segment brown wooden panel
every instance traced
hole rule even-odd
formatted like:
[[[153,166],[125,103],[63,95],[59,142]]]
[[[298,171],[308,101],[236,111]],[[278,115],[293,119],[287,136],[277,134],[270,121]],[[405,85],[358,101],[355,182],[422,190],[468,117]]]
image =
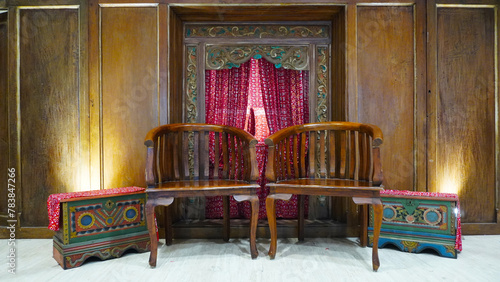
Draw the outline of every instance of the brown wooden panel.
[[[430,190],[435,191],[458,193],[460,197],[463,223],[487,223],[496,221],[495,201],[496,197],[495,132],[495,105],[498,101],[495,94],[495,17],[493,8],[459,8],[437,7],[437,91],[430,102],[435,110],[433,114],[434,123],[429,136],[435,150],[430,152],[430,161],[433,165],[434,172],[430,174],[431,182]]]
[[[173,58],[168,60],[169,68],[170,72],[169,73],[170,78],[169,91],[169,123],[178,123],[183,122],[183,115],[184,111],[183,100],[183,95],[186,93],[183,91],[184,71],[172,71],[175,70],[183,70],[183,59],[179,59],[185,57],[183,51],[184,50],[183,43],[183,27],[182,22],[171,9],[169,12],[169,34],[170,38],[169,49],[169,58]]]
[[[412,190],[414,185],[414,115],[415,71],[415,56],[414,47],[415,41],[414,6],[359,6],[357,17],[357,68],[358,72],[357,83],[358,94],[357,99],[359,122],[371,123],[377,125],[382,129],[384,136],[384,143],[381,148],[382,156],[382,165],[384,172],[384,186],[389,189]]]
[[[9,166],[9,158],[8,113],[8,82],[8,65],[7,61],[8,47],[7,37],[8,33],[7,17],[7,13],[2,13],[0,9],[0,171],[3,173],[0,173],[0,191],[1,195],[8,195],[7,188],[7,170]],[[0,216],[7,214],[7,204],[2,204],[0,210]],[[0,220],[0,225],[5,225],[6,223],[2,220]]]
[[[100,10],[101,14],[101,28],[100,32],[101,48],[101,72],[102,83],[101,87],[102,111],[102,188],[120,187],[134,185],[145,186],[144,172],[146,151],[143,141],[148,131],[158,125],[159,121],[158,105],[159,101],[158,60],[158,26],[157,7],[128,7],[102,6]]]
[[[269,5],[263,4],[259,6],[237,5],[208,5],[204,6],[200,5],[192,5],[172,6],[175,13],[184,21],[274,21],[278,19],[285,19],[289,21],[293,21],[310,20],[314,21],[331,20],[332,16],[342,11],[341,6],[337,5],[320,4],[316,5],[277,5]]]
[[[332,22],[332,35],[331,52],[332,58],[330,59],[334,62],[331,66],[332,71],[331,74],[331,98],[330,102],[331,104],[330,109],[332,113],[332,120],[337,121],[343,121],[347,120],[346,105],[346,49],[344,45],[346,36],[346,25],[345,8],[333,17]]]
[[[42,226],[47,224],[46,200],[50,194],[55,193],[72,191],[79,187],[80,153],[80,96],[79,73],[80,60],[79,45],[79,9],[20,9],[19,14],[19,65],[20,132],[21,138],[20,151],[21,169],[20,173],[22,184],[22,222],[24,226]]]

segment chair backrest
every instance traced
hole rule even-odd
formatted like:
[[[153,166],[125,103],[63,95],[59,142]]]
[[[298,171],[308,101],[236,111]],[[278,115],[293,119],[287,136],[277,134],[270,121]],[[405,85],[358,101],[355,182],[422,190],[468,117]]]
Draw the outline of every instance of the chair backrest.
[[[382,185],[383,177],[380,160],[380,151],[379,147],[383,141],[383,135],[380,129],[375,125],[347,122],[322,122],[293,126],[281,130],[268,137],[265,142],[268,146],[268,162],[266,168],[266,178],[273,182],[279,180],[297,178],[335,178],[370,181],[375,186]]]
[[[145,144],[147,148],[146,173],[146,182],[149,187],[162,182],[169,181],[192,180],[227,179],[245,180],[251,182],[256,181],[258,177],[258,170],[255,145],[259,142],[252,135],[240,129],[230,126],[188,123],[184,123],[163,125],[150,130],[145,139]]]

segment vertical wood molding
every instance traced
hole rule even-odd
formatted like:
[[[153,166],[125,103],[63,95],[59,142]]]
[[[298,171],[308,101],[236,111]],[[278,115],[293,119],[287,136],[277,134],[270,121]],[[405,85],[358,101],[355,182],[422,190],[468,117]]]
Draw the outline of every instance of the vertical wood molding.
[[[436,189],[436,164],[433,157],[436,155],[436,143],[431,141],[435,139],[431,135],[435,127],[436,129],[436,109],[437,85],[436,81],[437,69],[437,16],[435,0],[429,0],[427,4],[427,46],[428,50],[427,55],[427,118],[428,122],[427,133],[427,190],[432,191]]]
[[[169,20],[168,6],[165,4],[160,4],[158,11],[158,58],[157,58],[159,66],[158,73],[159,88],[158,95],[158,106],[157,110],[159,114],[158,117],[158,125],[166,124],[169,123],[169,93],[168,88],[169,84],[168,65],[170,51],[168,26]]]
[[[426,83],[427,75],[427,54],[428,50],[427,33],[428,26],[426,20],[426,1],[418,0],[415,5],[414,13],[415,37],[415,48],[414,52],[415,58],[415,68],[414,72],[415,76],[414,117],[415,124],[414,129],[414,190],[419,191],[427,191],[427,100],[427,87]]]
[[[358,38],[357,29],[357,6],[356,1],[352,1],[347,6],[346,10],[347,26],[346,24],[347,34],[346,54],[347,62],[347,76],[346,74],[347,84],[345,114],[347,118],[346,121],[358,122],[358,111],[357,107],[358,103],[357,98],[357,91],[358,87],[357,82],[357,68],[358,64],[357,59],[357,36]]]
[[[0,161],[0,170],[5,172],[10,168],[9,155],[10,145],[9,138],[9,117],[8,78],[9,71],[8,64],[8,10],[0,10]],[[6,195],[5,198],[9,195],[8,177],[6,172],[2,174],[0,174],[0,183],[6,183],[0,187],[0,191],[1,195]],[[0,206],[0,226],[7,226],[8,214],[8,207],[7,203]]]
[[[18,219],[23,209],[22,190],[22,178],[18,176],[21,174],[20,147],[20,120],[19,87],[19,66],[18,59],[19,55],[18,48],[18,36],[16,35],[18,30],[18,18],[19,16],[17,8],[13,7],[9,7],[8,30],[9,39],[8,46],[8,64],[9,68],[8,77],[8,91],[7,95],[8,99],[8,131],[9,135],[8,139],[9,143],[9,167],[15,168],[17,177],[16,180],[16,210]]]
[[[331,119],[334,121],[345,121],[347,118],[346,110],[347,106],[347,101],[346,97],[348,80],[347,82],[347,71],[348,69],[346,64],[347,48],[347,36],[346,32],[347,28],[347,19],[346,17],[347,5],[344,5],[342,10],[335,17],[332,21],[332,42],[330,51],[331,57],[330,63],[331,75],[330,82],[331,95],[329,103],[331,111]]]

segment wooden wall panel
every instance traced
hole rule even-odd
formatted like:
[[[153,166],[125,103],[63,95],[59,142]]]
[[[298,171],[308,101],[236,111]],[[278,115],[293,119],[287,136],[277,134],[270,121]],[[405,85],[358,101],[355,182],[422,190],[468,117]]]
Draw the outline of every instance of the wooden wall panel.
[[[158,5],[132,6],[102,4],[99,11],[101,26],[99,37],[101,44],[100,62],[101,70],[101,104],[102,110],[101,123],[102,153],[101,182],[102,188],[122,187],[134,185],[139,186],[145,186],[144,172],[146,151],[143,141],[148,131],[159,124],[160,120],[159,115],[159,74]]]
[[[87,19],[87,0],[43,1],[43,6],[27,0],[4,1],[9,11],[9,26],[0,25],[0,170],[16,166],[18,189],[17,211],[22,213],[19,237],[34,237],[46,230],[46,198],[53,193],[86,190],[90,181],[94,189],[144,184],[143,172],[145,155],[143,139],[147,131],[160,123],[182,121],[182,22],[191,19],[222,20],[220,10],[229,16],[226,20],[274,19],[278,15],[290,14],[294,20],[303,20],[303,5],[288,0],[278,14],[267,12],[259,17],[247,12],[230,14],[229,10],[238,10],[233,0],[223,9],[213,5],[201,16],[199,4],[192,2],[193,12],[185,0],[179,5],[166,1],[152,1],[171,4],[124,3],[116,0],[90,0]],[[386,135],[382,155],[387,188],[425,191],[458,192],[461,198],[464,234],[498,234],[499,183],[498,64],[499,39],[498,0],[430,0],[360,1],[320,0],[315,2],[332,6],[319,12],[320,20],[332,21],[334,37],[332,71],[333,90],[338,100],[331,102],[335,118],[379,124]],[[88,47],[90,72],[86,69]],[[4,174],[0,174],[0,183],[6,183]],[[258,1],[269,9],[268,1]],[[8,34],[8,47],[3,39]]]
[[[415,129],[418,123],[415,119],[416,111],[416,77],[417,61],[416,46],[423,43],[416,36],[416,8],[413,4],[393,6],[358,6],[357,11],[357,95],[355,103],[357,107],[357,115],[357,119],[361,122],[373,123],[382,129],[384,136],[384,143],[382,147],[382,164],[384,172],[384,184],[387,189],[412,190],[415,184],[415,156],[414,152],[416,136]]]
[[[183,97],[186,93],[183,89],[184,73],[183,69],[184,63],[182,58],[185,58],[183,40],[184,36],[183,31],[183,24],[181,20],[173,10],[169,8],[169,58],[173,58],[168,61],[169,65],[170,86],[169,87],[169,119],[170,123],[178,123],[183,122],[183,117],[185,106],[183,103]],[[173,71],[175,70],[183,70],[181,71]]]
[[[8,195],[7,188],[7,170],[9,167],[9,146],[8,123],[8,101],[7,97],[8,89],[8,64],[7,60],[8,48],[8,22],[7,24],[8,17],[5,10],[0,10],[0,171],[3,173],[0,173],[0,191],[1,195]],[[0,208],[0,225],[6,225],[7,204],[2,204]]]
[[[330,107],[332,119],[334,121],[345,121],[347,117],[346,112],[346,52],[344,44],[345,44],[346,32],[346,27],[345,8],[332,18],[331,53],[332,56],[331,61],[331,92]]]
[[[61,8],[53,7],[49,9],[41,8],[20,8],[18,18],[18,29],[19,84],[18,93],[20,117],[17,130],[20,135],[20,170],[18,174],[17,192],[21,192],[22,201],[17,202],[18,211],[22,211],[21,220],[24,226],[43,226],[47,224],[46,200],[50,194],[71,191],[80,185],[81,144],[80,131],[80,92],[79,69],[80,65],[79,28],[79,8]]]
[[[432,118],[429,134],[429,190],[434,191],[458,193],[461,201],[462,219],[464,223],[496,223],[496,202],[498,195],[498,161],[496,157],[498,150],[497,135],[498,123],[497,118],[498,90],[495,85],[498,73],[498,51],[495,27],[497,23],[493,6],[488,7],[456,5],[458,6],[437,6],[435,17],[436,62],[435,69],[436,81],[432,88],[433,92],[429,102],[429,114]]]

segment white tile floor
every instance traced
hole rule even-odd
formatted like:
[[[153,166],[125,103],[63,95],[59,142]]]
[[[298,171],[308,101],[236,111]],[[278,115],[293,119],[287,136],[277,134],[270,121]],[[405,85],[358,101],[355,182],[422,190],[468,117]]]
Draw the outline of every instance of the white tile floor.
[[[90,261],[78,268],[63,270],[52,257],[52,240],[44,239],[18,239],[16,246],[16,267],[17,273],[13,275],[7,272],[8,240],[0,240],[0,265],[5,266],[0,269],[0,281],[235,281],[406,281],[500,281],[500,236],[463,236],[463,251],[458,255],[458,259],[443,258],[432,253],[412,254],[386,248],[379,251],[381,266],[378,272],[371,271],[371,248],[360,248],[355,238],[306,238],[305,242],[300,243],[295,239],[279,239],[276,260],[270,260],[267,255],[269,239],[257,239],[259,257],[253,261],[250,257],[248,239],[232,239],[228,244],[220,240],[174,240],[174,245],[167,247],[160,243],[157,267],[153,269],[148,266],[149,253],[130,253],[120,258],[103,261]]]

